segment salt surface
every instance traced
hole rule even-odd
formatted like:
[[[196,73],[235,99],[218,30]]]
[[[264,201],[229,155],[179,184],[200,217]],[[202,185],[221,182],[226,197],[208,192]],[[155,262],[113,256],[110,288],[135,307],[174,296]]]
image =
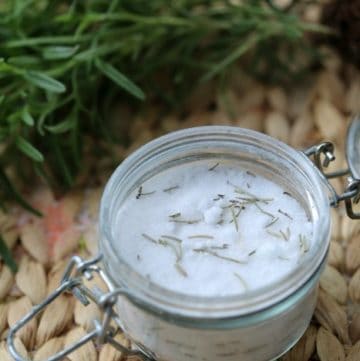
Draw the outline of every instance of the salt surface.
[[[129,196],[119,209],[114,234],[117,249],[123,258],[137,271],[159,285],[170,290],[201,296],[221,296],[237,294],[260,288],[278,280],[299,266],[305,254],[312,249],[312,225],[300,203],[281,187],[272,181],[258,174],[254,174],[246,169],[220,163],[200,161],[167,170],[149,179]]]

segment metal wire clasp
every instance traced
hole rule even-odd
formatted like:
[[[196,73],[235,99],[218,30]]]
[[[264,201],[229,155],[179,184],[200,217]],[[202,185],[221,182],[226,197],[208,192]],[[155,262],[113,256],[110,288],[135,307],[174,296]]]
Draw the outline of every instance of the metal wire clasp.
[[[108,343],[120,351],[127,356],[136,356],[146,361],[150,361],[154,359],[139,350],[130,349],[117,342],[113,337],[121,330],[119,326],[115,328],[110,325],[110,322],[113,318],[119,325],[119,319],[114,307],[119,295],[127,295],[126,291],[120,288],[114,289],[110,281],[98,264],[102,257],[101,255],[89,260],[84,260],[78,256],[72,257],[65,270],[60,286],[41,303],[33,307],[30,313],[20,320],[11,328],[7,337],[7,343],[9,351],[13,358],[17,361],[30,361],[23,358],[15,347],[14,340],[17,332],[41,312],[60,295],[64,293],[71,293],[86,306],[91,302],[95,302],[104,313],[104,317],[102,322],[94,321],[94,329],[78,341],[43,361],[59,361],[88,342],[94,340],[98,344]],[[82,283],[82,276],[89,280],[93,278],[94,273],[97,273],[107,286],[110,291],[106,293],[95,287],[91,290]]]
[[[333,143],[329,142],[324,142],[317,145],[315,145],[303,151],[308,157],[313,157],[315,165],[319,168],[320,172],[328,179],[349,175],[348,180],[348,185],[342,194],[338,195],[333,186],[328,182],[328,186],[333,196],[331,206],[336,207],[340,201],[344,201],[345,203],[347,215],[352,219],[360,219],[360,214],[353,211],[353,203],[358,203],[360,199],[360,180],[357,180],[351,177],[351,173],[349,169],[341,170],[329,173],[325,172],[325,170],[331,162],[335,160],[334,147]]]

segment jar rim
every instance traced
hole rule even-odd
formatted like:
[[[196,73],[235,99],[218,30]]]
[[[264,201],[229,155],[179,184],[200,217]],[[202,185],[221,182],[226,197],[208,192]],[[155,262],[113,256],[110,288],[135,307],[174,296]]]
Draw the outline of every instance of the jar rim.
[[[330,205],[326,192],[326,181],[312,162],[301,152],[278,140],[260,132],[231,126],[202,126],[175,131],[155,139],[139,148],[121,163],[113,173],[105,188],[101,201],[100,210],[100,250],[105,256],[105,268],[117,287],[125,287],[129,299],[138,304],[143,308],[163,314],[197,318],[224,318],[245,315],[265,309],[285,299],[304,285],[316,272],[325,261],[329,245],[330,225]],[[247,139],[282,153],[303,167],[297,171],[306,175],[312,184],[312,190],[315,194],[317,205],[321,212],[321,217],[313,221],[313,237],[320,241],[317,250],[284,278],[269,285],[237,295],[211,297],[205,296],[188,295],[167,289],[150,281],[145,277],[141,275],[129,264],[115,252],[108,251],[109,247],[111,251],[115,242],[109,224],[111,208],[108,206],[119,186],[119,182],[126,172],[130,171],[133,166],[142,160],[160,153],[167,147],[186,141],[193,142],[210,137],[231,138],[241,141]],[[106,258],[116,266],[126,278],[119,279],[106,263]]]
[[[360,115],[354,117],[350,126],[348,129],[346,143],[346,155],[347,161],[351,175],[355,180],[360,180],[360,146],[359,142],[360,136]]]

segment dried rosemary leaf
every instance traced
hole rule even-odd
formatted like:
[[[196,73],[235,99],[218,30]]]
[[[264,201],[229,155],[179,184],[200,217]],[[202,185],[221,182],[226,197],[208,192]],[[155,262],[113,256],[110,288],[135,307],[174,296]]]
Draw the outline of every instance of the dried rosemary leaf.
[[[235,227],[237,233],[239,230],[237,219],[234,209],[234,206],[231,206],[230,209],[232,217],[232,222],[233,220]]]
[[[278,209],[278,212],[291,220],[293,220],[293,217],[288,214],[288,213],[283,211],[280,209]]]
[[[241,283],[246,290],[248,289],[248,286],[246,282],[243,278],[242,276],[235,272],[234,271],[234,276],[239,279]]]
[[[146,239],[152,242],[153,243],[158,244],[158,241],[150,236],[144,233],[142,233],[142,236]]]
[[[292,194],[286,191],[284,191],[283,194],[293,198]]]
[[[175,241],[179,243],[182,243],[182,240],[179,238],[169,235],[161,235],[161,238],[163,238]]]
[[[248,191],[243,189],[240,187],[231,183],[232,182],[229,182],[227,183],[234,187],[234,192],[237,193],[241,195],[245,195],[249,197],[249,199],[256,200],[254,201],[261,202],[267,204],[275,199],[271,198],[267,198],[259,197]]]
[[[218,253],[212,250],[208,247],[202,247],[204,248],[193,249],[194,252],[203,253],[208,254],[221,259],[231,262],[239,264],[246,264],[249,262],[244,261],[221,255]]]
[[[255,178],[256,178],[256,175],[250,171],[248,170],[247,169],[246,174],[247,174]]]
[[[179,273],[180,274],[184,277],[188,277],[188,275],[184,268],[182,266],[179,262],[176,262],[174,265],[175,268]]]
[[[164,192],[168,193],[172,191],[180,188],[177,184],[176,186],[168,187],[170,188],[163,189],[163,193]]]
[[[259,203],[255,202],[254,205],[258,208],[260,212],[272,218],[273,219],[277,218],[271,213],[266,211],[257,204]]]
[[[229,247],[229,245],[227,244],[223,244],[220,246],[212,246],[208,247],[209,249],[216,250],[221,250],[228,249]]]
[[[286,233],[281,230],[279,230],[280,233],[282,237],[285,241],[289,241],[289,236],[290,236],[288,232],[286,232]],[[288,227],[287,230],[289,230]]]
[[[176,218],[181,216],[181,213],[180,212],[173,214],[169,215],[170,218]]]
[[[284,237],[279,233],[277,233],[267,229],[266,232],[270,235],[277,238],[281,239]]]
[[[267,224],[265,225],[265,229],[266,228],[270,227],[276,223],[279,219],[277,216],[276,218],[275,218]]]
[[[304,235],[300,234],[299,235],[299,242],[300,252],[303,253],[307,253],[309,251],[309,247],[307,239]]]
[[[190,239],[195,239],[199,238],[208,239],[214,239],[214,237],[210,235],[202,234],[196,234],[198,235],[192,235],[187,237]]]
[[[212,166],[207,170],[211,171],[215,170],[219,165],[221,163],[216,163],[216,164]]]
[[[163,246],[168,247],[169,247],[173,250],[176,257],[177,261],[180,261],[182,258],[182,250],[181,246],[178,248],[173,244],[172,243],[167,241],[163,239],[159,239],[158,245],[159,244]]]
[[[170,222],[186,224],[196,224],[200,222],[202,220],[198,219],[192,220],[176,219],[171,219]]]

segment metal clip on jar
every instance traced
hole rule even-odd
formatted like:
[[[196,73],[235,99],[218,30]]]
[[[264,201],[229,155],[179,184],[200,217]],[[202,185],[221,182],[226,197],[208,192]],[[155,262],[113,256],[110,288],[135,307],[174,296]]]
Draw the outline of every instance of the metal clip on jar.
[[[130,156],[117,168],[107,185],[101,202],[100,221],[100,243],[101,257],[86,262],[78,257],[72,257],[59,288],[13,327],[8,334],[8,347],[15,360],[24,361],[14,346],[15,334],[59,295],[64,292],[71,293],[85,305],[95,302],[105,314],[102,323],[94,322],[94,329],[78,342],[48,359],[54,361],[59,360],[90,340],[100,343],[109,343],[127,355],[135,355],[146,360],[168,360],[177,361],[196,360],[263,361],[275,359],[292,347],[305,331],[311,319],[316,303],[316,295],[319,278],[326,261],[329,245],[330,223],[330,207],[344,200],[349,218],[360,218],[360,214],[354,213],[352,205],[358,200],[360,193],[360,120],[356,119],[352,124],[348,133],[347,148],[348,170],[326,175],[323,170],[334,158],[332,143],[323,143],[300,152],[279,141],[260,133],[233,127],[219,126],[202,127],[183,130],[168,134],[145,145]],[[117,209],[130,193],[146,179],[163,170],[190,162],[195,159],[222,160],[251,163],[254,168],[271,176],[274,180],[290,189],[305,209],[313,224],[314,249],[296,270],[277,283],[238,295],[212,298],[180,294],[160,287],[141,275],[116,252],[113,230]],[[325,178],[350,174],[348,186],[342,195],[338,195]],[[109,289],[108,293],[85,287],[81,278],[91,279],[95,273],[103,278]],[[112,338],[121,328],[133,342],[134,349],[127,349]],[[119,329],[110,328],[110,322],[114,318]],[[98,264],[102,256],[103,270]],[[309,160],[310,155],[314,157],[315,164]]]

